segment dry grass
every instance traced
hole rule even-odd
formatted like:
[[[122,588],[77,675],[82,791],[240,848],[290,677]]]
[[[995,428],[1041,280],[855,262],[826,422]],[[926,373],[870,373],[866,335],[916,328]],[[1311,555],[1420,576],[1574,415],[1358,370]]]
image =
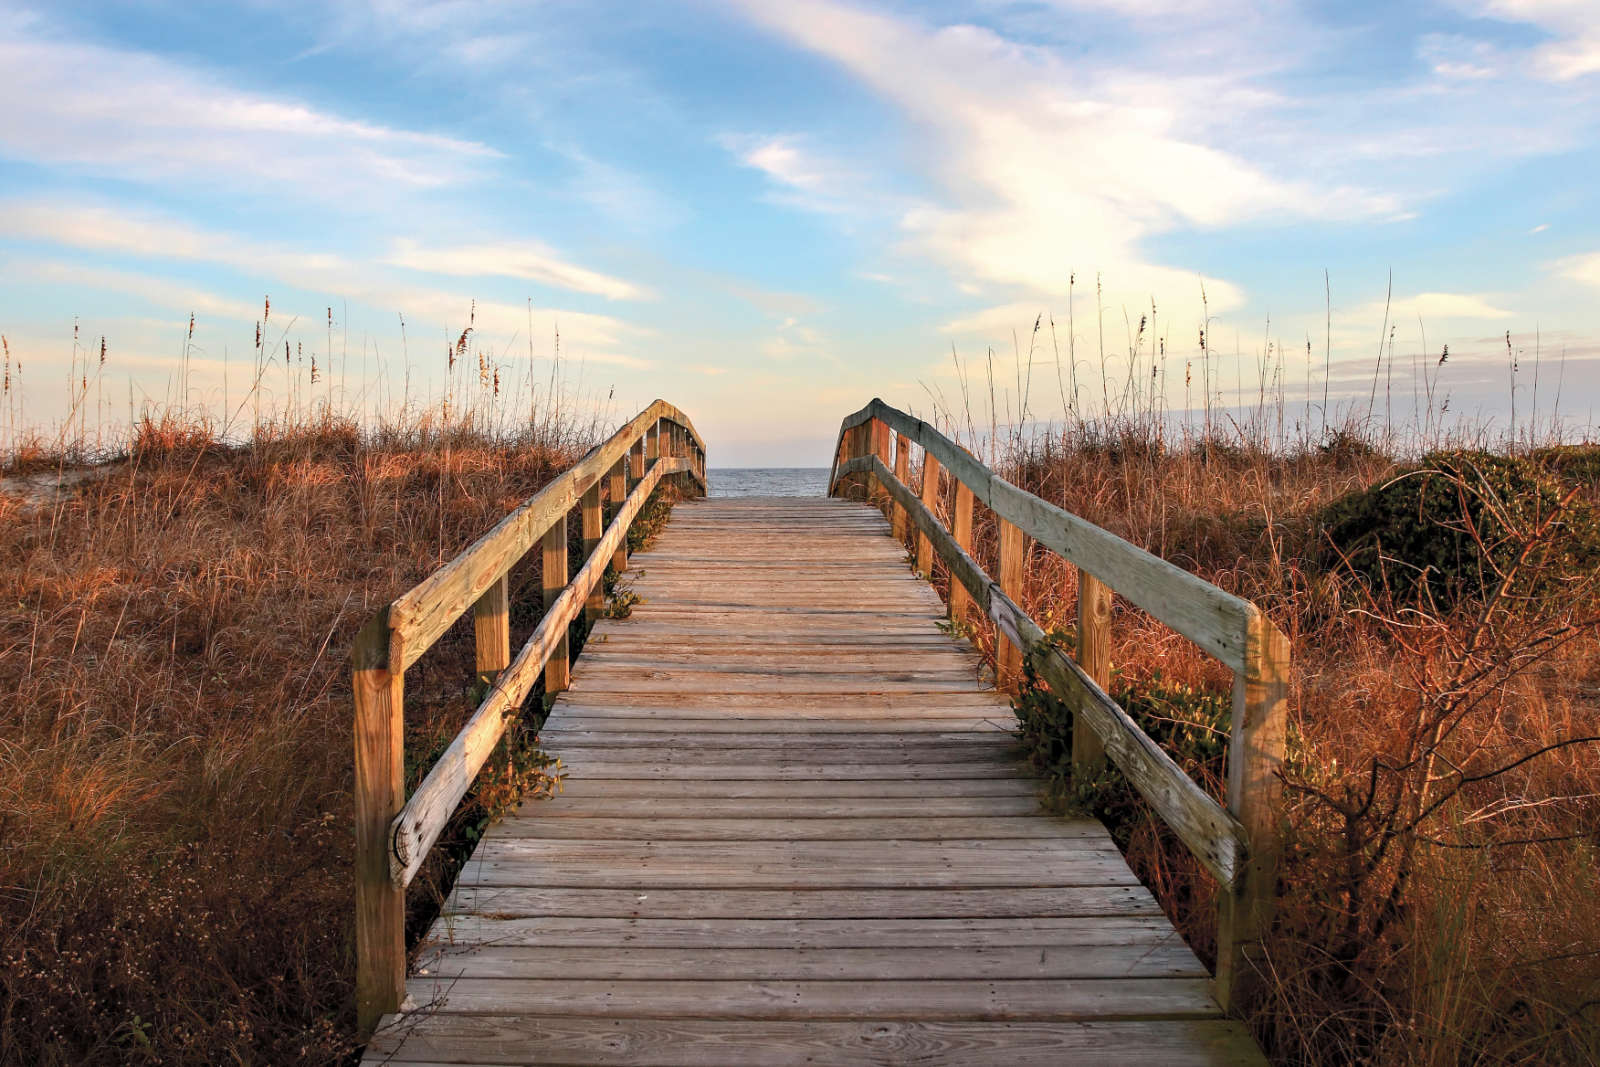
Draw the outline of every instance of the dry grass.
[[[64,490],[0,494],[0,734],[0,1062],[30,1063],[337,1063],[353,1050],[349,640],[375,607],[421,579],[579,456],[601,427],[548,419],[536,430],[490,432],[422,420],[373,432],[328,417],[259,426],[251,447],[225,447],[201,418],[145,421],[125,455],[97,466],[96,476]],[[469,707],[472,654],[462,628],[448,636],[408,677],[407,746],[413,768],[453,733]],[[524,748],[491,769],[500,797],[478,797],[475,815],[542,781],[543,765]],[[514,628],[530,629],[539,601],[536,564],[513,575],[522,585]],[[412,894],[420,924],[449,874],[447,856],[423,880],[435,891]],[[57,467],[61,457],[27,450],[17,456],[34,472]]]
[[[1600,880],[1600,744],[1570,742],[1600,734],[1600,576],[1582,575],[1553,597],[1525,596],[1529,575],[1517,575],[1495,610],[1476,600],[1445,612],[1371,596],[1360,583],[1324,563],[1325,537],[1316,517],[1331,500],[1387,480],[1401,460],[1383,449],[1395,439],[1354,425],[1323,439],[1272,448],[1244,429],[1224,436],[1164,438],[1157,423],[1124,421],[1014,437],[996,450],[995,466],[1005,477],[1262,606],[1294,642],[1290,759],[1279,921],[1268,944],[1266,994],[1251,1020],[1277,1063],[1591,1063],[1600,1061],[1600,928],[1593,903]],[[1203,957],[1214,952],[1214,886],[1141,803],[1116,811],[1129,859]],[[1114,690],[1131,696],[1159,683],[1226,695],[1230,674],[1193,645],[1119,599],[1113,623]],[[1023,607],[1042,624],[1070,636],[1075,620],[1076,577],[1073,568],[1035,546],[1027,567]],[[979,562],[997,574],[994,518],[980,505],[974,528]],[[1195,758],[1187,768],[1217,790],[1219,763]],[[1594,473],[1577,471],[1578,500],[1600,501]],[[1428,737],[1417,724],[1446,706],[1456,717]],[[974,635],[992,653],[992,630]]]

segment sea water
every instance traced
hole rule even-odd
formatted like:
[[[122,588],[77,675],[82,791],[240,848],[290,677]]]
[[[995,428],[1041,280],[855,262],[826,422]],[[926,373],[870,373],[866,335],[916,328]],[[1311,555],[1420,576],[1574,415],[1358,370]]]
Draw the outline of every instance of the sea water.
[[[828,468],[712,468],[707,471],[710,497],[780,496],[823,497],[827,495]]]

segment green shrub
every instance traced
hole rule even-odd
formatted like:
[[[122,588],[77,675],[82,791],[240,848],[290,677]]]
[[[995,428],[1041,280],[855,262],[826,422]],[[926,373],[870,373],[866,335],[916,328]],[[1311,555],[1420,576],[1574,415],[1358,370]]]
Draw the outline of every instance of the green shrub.
[[[1562,584],[1600,567],[1600,527],[1593,508],[1581,499],[1562,504],[1568,491],[1546,466],[1535,460],[1480,451],[1453,451],[1428,454],[1417,466],[1403,469],[1383,482],[1334,500],[1318,517],[1323,536],[1322,562],[1331,569],[1347,569],[1375,591],[1387,591],[1399,604],[1420,603],[1448,609],[1465,599],[1481,599],[1498,586],[1502,574],[1517,561],[1529,539],[1538,541],[1523,568],[1520,592],[1547,595],[1558,591]],[[1532,537],[1545,520],[1559,515],[1544,537]]]
[[[1126,843],[1125,829],[1143,810],[1143,801],[1121,773],[1108,769],[1087,778],[1072,774],[1073,717],[1069,706],[1042,686],[1030,660],[1024,667],[1024,685],[1013,702],[1021,736],[1033,768],[1046,780],[1051,798],[1059,807],[1079,810],[1102,818],[1121,843]],[[1113,676],[1112,695],[1139,727],[1187,773],[1215,796],[1225,775],[1225,752],[1231,718],[1231,694],[1206,691],[1164,678],[1158,670],[1143,682],[1121,686]],[[1070,649],[1074,642],[1070,630],[1053,632],[1049,638],[1056,646]]]
[[[1535,450],[1530,457],[1553,474],[1563,485],[1581,489],[1590,500],[1600,497],[1600,444],[1584,443],[1584,444],[1552,446]]]

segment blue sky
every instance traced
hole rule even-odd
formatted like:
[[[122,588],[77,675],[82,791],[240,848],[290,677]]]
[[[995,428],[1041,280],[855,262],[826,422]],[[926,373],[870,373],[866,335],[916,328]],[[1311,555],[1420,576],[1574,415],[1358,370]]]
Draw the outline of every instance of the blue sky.
[[[447,378],[444,349],[473,319],[473,343],[513,381],[547,381],[558,328],[568,393],[620,417],[660,394],[688,410],[714,446],[713,465],[823,464],[839,418],[874,395],[925,411],[960,394],[952,348],[982,396],[990,348],[999,382],[1013,382],[1040,314],[1091,381],[1077,405],[1097,410],[1102,329],[1112,380],[1129,375],[1130,336],[1150,307],[1176,383],[1209,313],[1211,345],[1244,361],[1283,356],[1289,408],[1302,403],[1308,339],[1320,402],[1324,344],[1331,349],[1334,397],[1367,397],[1391,272],[1396,375],[1451,346],[1441,380],[1455,411],[1503,418],[1510,411],[1505,332],[1526,356],[1564,357],[1562,412],[1584,423],[1600,390],[1600,12],[1593,0],[1442,0],[1432,3],[1068,0],[911,4],[857,0],[694,0],[683,4],[357,0],[200,5],[170,1],[0,3],[0,331],[23,370],[26,415],[42,425],[65,414],[74,321],[87,348],[108,340],[100,403],[109,414],[171,394],[193,311],[189,395],[220,409],[252,371],[255,326],[270,295],[267,343],[335,359],[334,394],[358,410],[438,397],[471,384]],[[1058,416],[1062,402],[1046,325],[1028,411]],[[1523,369],[1516,400],[1526,418],[1532,385]],[[1131,359],[1150,367],[1150,342],[1140,339]],[[1324,269],[1332,285],[1331,328],[1324,313]]]

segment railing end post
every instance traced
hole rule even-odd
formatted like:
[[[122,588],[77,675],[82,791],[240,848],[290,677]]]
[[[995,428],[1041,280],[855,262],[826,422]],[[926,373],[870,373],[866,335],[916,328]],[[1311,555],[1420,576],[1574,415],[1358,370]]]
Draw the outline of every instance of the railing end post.
[[[371,1035],[384,1015],[398,1010],[404,995],[405,969],[404,922],[404,889],[392,881],[389,862],[390,826],[403,805],[403,670],[390,627],[387,605],[359,631],[351,651],[354,705],[355,817],[356,992],[358,1028],[363,1036]]]

